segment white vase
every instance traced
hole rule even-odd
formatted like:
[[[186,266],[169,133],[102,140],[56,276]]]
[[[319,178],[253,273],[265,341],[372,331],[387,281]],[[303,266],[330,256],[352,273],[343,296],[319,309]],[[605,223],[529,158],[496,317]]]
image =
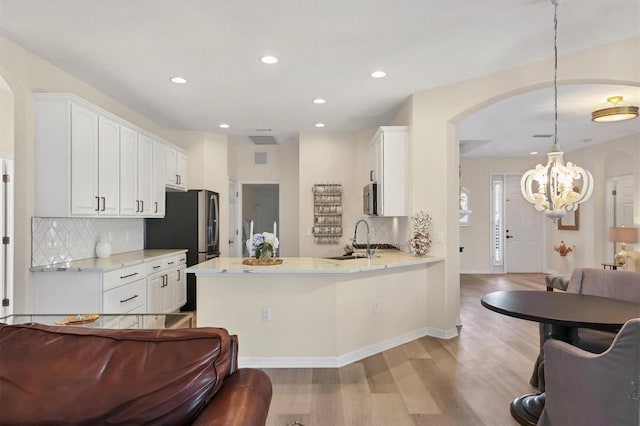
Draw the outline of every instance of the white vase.
[[[564,256],[559,256],[558,267],[558,274],[561,274],[566,275],[571,274],[573,268],[572,267],[572,255],[568,254]]]
[[[97,243],[95,248],[97,257],[102,258],[106,258],[110,256],[111,252],[111,244],[108,242],[104,241],[104,239],[100,238]]]

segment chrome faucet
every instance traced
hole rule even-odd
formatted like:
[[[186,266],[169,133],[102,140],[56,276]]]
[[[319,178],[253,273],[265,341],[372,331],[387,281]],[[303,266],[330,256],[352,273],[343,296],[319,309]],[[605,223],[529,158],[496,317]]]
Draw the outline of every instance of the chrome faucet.
[[[369,259],[373,258],[372,257],[372,253],[370,247],[370,229],[367,221],[363,219],[359,219],[361,220],[358,220],[355,226],[354,234],[352,242],[352,244],[355,249],[357,233],[358,226],[360,223],[364,223],[366,227],[367,233],[366,253],[366,257]]]

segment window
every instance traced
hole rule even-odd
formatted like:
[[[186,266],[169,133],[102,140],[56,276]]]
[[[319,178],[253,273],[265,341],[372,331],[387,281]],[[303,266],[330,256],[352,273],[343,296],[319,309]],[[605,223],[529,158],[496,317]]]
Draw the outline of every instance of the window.
[[[492,264],[495,266],[499,266],[503,265],[504,259],[503,233],[504,223],[503,205],[504,177],[502,176],[493,176],[492,179],[492,247]]]

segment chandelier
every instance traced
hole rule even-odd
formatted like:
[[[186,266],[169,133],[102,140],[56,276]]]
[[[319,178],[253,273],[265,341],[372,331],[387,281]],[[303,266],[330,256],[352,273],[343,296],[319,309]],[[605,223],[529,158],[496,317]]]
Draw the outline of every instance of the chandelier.
[[[521,192],[526,201],[532,203],[537,211],[544,211],[546,215],[555,221],[565,216],[566,212],[576,210],[579,204],[589,199],[593,190],[593,178],[590,172],[570,162],[565,165],[563,159],[563,152],[558,143],[558,132],[557,71],[558,65],[557,32],[558,23],[557,18],[557,12],[558,0],[551,0],[554,6],[554,143],[547,155],[547,165],[538,164],[535,168],[524,173],[521,180]]]

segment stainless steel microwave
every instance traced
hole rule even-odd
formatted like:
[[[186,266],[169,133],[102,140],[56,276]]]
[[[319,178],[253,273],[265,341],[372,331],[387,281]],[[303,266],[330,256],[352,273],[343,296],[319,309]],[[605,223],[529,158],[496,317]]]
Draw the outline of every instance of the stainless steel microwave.
[[[378,215],[377,202],[377,183],[373,182],[366,185],[363,190],[363,214],[372,215]]]

